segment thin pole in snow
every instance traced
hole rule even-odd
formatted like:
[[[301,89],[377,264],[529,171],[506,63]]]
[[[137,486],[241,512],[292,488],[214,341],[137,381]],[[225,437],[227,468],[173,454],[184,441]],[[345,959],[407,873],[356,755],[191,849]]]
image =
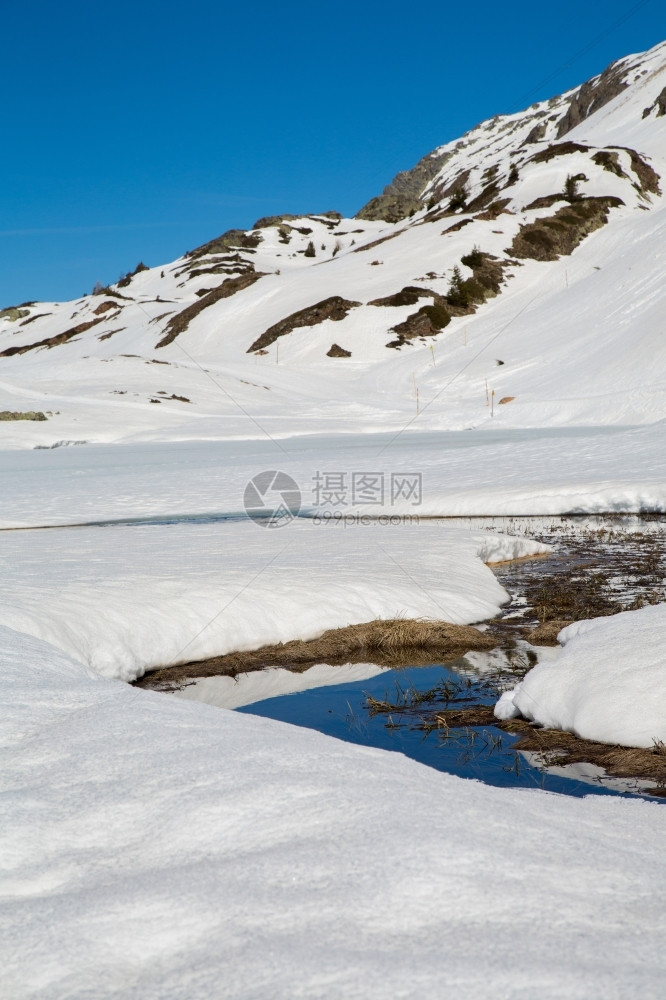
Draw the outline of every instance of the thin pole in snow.
[[[495,391],[493,388],[491,395],[491,417],[494,417],[494,403]]]

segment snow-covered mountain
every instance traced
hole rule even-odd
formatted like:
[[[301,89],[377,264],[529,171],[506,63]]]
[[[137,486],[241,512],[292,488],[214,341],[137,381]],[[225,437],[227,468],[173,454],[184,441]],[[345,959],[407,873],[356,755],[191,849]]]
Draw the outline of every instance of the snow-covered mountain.
[[[496,116],[425,157],[349,220],[334,212],[260,219],[251,231],[232,230],[166,265],[139,269],[116,284],[69,303],[23,303],[0,314],[0,447],[29,447],[63,442],[279,436],[320,431],[362,432],[411,426],[420,429],[652,423],[666,416],[666,347],[664,343],[666,228],[666,41],[644,54],[626,57],[583,86],[515,114]]]

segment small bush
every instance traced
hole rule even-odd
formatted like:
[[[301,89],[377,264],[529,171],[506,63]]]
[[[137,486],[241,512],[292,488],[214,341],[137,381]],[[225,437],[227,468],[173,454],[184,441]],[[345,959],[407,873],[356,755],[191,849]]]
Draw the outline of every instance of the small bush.
[[[419,312],[426,315],[430,320],[433,326],[438,330],[445,328],[451,322],[451,316],[443,305],[438,303],[436,304],[422,307]]]
[[[565,182],[564,189],[564,196],[568,201],[572,202],[581,200],[582,196],[578,190],[578,186],[581,181],[586,181],[587,179],[586,175],[581,173],[576,175],[568,175]]]
[[[454,191],[449,202],[449,211],[456,211],[464,208],[467,203],[467,195],[464,189]]]
[[[461,263],[466,266],[473,269],[481,266],[484,260],[484,256],[481,250],[475,245],[471,252],[461,257]]]
[[[312,258],[316,257],[316,252],[315,247],[313,241],[309,241],[307,248],[304,252],[304,256]]]

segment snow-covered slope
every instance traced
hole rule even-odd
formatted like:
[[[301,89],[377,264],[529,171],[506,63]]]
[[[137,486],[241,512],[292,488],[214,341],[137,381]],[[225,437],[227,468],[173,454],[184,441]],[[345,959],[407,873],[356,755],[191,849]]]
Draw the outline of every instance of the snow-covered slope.
[[[169,264],[143,270],[97,294],[71,302],[26,304],[0,313],[0,411],[45,413],[46,420],[0,420],[0,448],[78,441],[283,437],[295,433],[400,429],[410,420],[420,430],[484,427],[653,423],[666,415],[666,353],[663,330],[666,229],[666,42],[647,53],[626,58],[580,88],[516,114],[495,117],[433,153],[351,220],[333,213],[259,220],[251,232],[232,231]],[[458,287],[452,289],[453,268],[459,267]]]

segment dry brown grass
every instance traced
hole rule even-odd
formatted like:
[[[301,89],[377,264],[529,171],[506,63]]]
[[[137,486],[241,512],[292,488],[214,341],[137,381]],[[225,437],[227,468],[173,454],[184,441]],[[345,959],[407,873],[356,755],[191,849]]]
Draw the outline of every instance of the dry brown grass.
[[[542,759],[545,766],[564,766],[577,763],[591,763],[603,769],[611,777],[647,779],[657,782],[657,788],[649,790],[651,794],[666,796],[666,744],[656,742],[651,748],[635,748],[609,744],[583,739],[569,732],[538,728],[523,720],[515,719],[502,723],[495,719],[495,724],[507,730],[522,733],[514,746],[515,750],[537,753]]]
[[[479,650],[494,648],[497,644],[497,638],[485,634],[471,626],[456,625],[448,622],[411,619],[391,619],[373,621],[325,631],[319,638],[307,641],[298,640],[266,646],[252,651],[232,653],[206,660],[162,667],[152,671],[136,683],[143,687],[160,687],[178,683],[187,678],[221,675],[234,676],[239,673],[262,669],[267,666],[283,666],[292,669],[304,668],[320,661],[336,665],[370,659],[377,664],[400,665],[436,662],[440,659],[456,657],[471,649]]]
[[[525,637],[532,645],[553,646],[558,645],[557,636],[561,630],[571,623],[571,620],[565,620],[559,619],[544,622],[537,627],[525,633]]]

